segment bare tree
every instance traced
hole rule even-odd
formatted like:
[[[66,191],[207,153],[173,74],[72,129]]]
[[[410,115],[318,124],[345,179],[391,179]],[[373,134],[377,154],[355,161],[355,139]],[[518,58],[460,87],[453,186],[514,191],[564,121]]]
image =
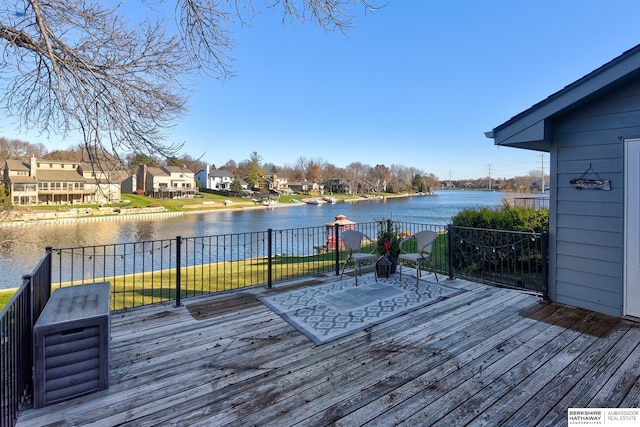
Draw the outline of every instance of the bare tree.
[[[164,143],[167,130],[186,110],[189,79],[204,73],[225,79],[233,75],[230,54],[233,43],[229,33],[234,24],[247,22],[261,9],[252,2],[235,0],[178,0],[173,11],[177,24],[173,26],[162,20],[168,4],[161,0],[141,2],[148,16],[132,23],[127,20],[123,2],[107,8],[103,2],[87,0],[0,0],[0,40],[4,49],[0,61],[0,106],[8,116],[14,118],[17,126],[49,133],[71,134],[79,132],[91,161],[99,160],[96,154],[105,151],[122,158],[129,152],[142,153],[166,158],[178,155],[183,145]],[[282,12],[283,22],[310,21],[327,30],[346,31],[350,26],[357,7],[373,10],[366,0],[264,0],[262,9],[277,9]]]
[[[368,172],[368,182],[370,182],[372,186],[372,190],[375,192],[383,192],[387,191],[387,186],[389,181],[391,177],[391,173],[389,168],[382,164],[379,164],[372,168]]]
[[[235,161],[231,159],[232,160],[229,160],[222,166],[219,168],[233,173],[235,174],[238,168],[238,167]]]
[[[345,168],[347,179],[348,185],[351,190],[351,194],[355,194],[359,193],[363,194],[368,193],[370,189],[368,185],[366,179],[368,172],[371,167],[367,165],[360,162],[353,162],[349,164]]]
[[[32,144],[28,142],[17,140],[15,139],[11,140],[1,137],[0,138],[0,167],[3,167],[5,160],[10,159],[20,159],[25,160],[32,156],[41,157],[45,155],[48,151],[44,145],[40,143],[36,144]]]

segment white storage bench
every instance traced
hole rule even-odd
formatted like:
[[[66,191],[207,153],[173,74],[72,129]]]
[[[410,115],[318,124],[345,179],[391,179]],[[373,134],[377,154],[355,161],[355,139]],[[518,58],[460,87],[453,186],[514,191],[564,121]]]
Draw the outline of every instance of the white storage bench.
[[[41,407],[95,391],[106,389],[109,383],[110,321],[109,302],[110,298],[110,286],[108,282],[61,288],[55,291],[47,303],[41,315],[34,326],[34,404],[36,408]]]

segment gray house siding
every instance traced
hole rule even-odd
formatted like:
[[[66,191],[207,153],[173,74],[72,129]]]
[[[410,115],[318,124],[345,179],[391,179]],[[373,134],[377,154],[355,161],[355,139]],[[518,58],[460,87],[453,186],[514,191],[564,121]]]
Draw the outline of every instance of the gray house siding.
[[[624,138],[640,137],[640,82],[634,82],[567,114],[554,118],[552,146],[551,144],[552,175],[555,179],[550,222],[552,241],[550,267],[551,299],[557,301],[617,316],[623,315],[624,259]],[[579,190],[570,185],[570,180],[579,177],[586,172],[589,167],[602,178],[611,181],[611,191],[593,190]],[[588,178],[596,178],[591,170]]]
[[[549,295],[552,300],[618,316],[625,315],[624,303],[638,305],[640,297],[632,296],[625,301],[625,251],[627,219],[625,201],[630,192],[639,190],[625,188],[625,140],[640,139],[640,44],[600,67],[486,133],[498,145],[550,152],[550,243]],[[611,181],[611,191],[599,190],[579,190],[570,185],[570,180],[581,177],[591,165],[592,172],[586,178],[599,178]]]

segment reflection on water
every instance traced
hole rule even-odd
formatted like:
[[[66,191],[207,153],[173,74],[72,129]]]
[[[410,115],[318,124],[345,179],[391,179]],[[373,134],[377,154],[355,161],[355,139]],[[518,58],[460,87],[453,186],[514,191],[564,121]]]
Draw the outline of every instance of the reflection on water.
[[[289,207],[253,210],[200,213],[168,218],[134,218],[118,221],[80,222],[60,224],[0,228],[4,243],[0,245],[0,288],[19,287],[21,275],[28,274],[41,258],[47,246],[62,248],[167,239],[171,239],[177,236],[190,237],[218,235],[260,231],[321,226],[334,219],[337,214],[345,214],[348,219],[358,222],[370,222],[384,217],[400,221],[442,225],[449,223],[452,216],[463,209],[485,206],[494,207],[501,203],[503,194],[494,192],[460,191],[443,191],[432,197],[414,197],[355,203],[326,204],[319,206],[302,204]]]

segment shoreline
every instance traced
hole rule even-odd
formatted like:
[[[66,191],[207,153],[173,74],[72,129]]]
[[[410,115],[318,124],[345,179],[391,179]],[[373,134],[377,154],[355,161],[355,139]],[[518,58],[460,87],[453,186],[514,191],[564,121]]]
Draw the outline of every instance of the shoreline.
[[[307,206],[306,201],[315,197],[302,198],[299,203],[279,203],[266,206],[258,204],[241,206],[228,206],[216,208],[187,208],[182,211],[171,212],[154,210],[146,210],[138,212],[123,212],[115,214],[94,215],[88,216],[50,217],[45,217],[41,219],[22,219],[6,220],[0,221],[0,228],[5,227],[24,227],[42,225],[47,225],[66,224],[80,222],[95,222],[123,220],[160,219],[175,217],[184,215],[203,214],[207,214],[219,212],[228,212],[250,210],[285,208],[297,206]],[[371,198],[361,197],[353,199],[343,199],[337,203],[355,203],[371,201]],[[383,196],[383,200],[390,198],[400,198],[418,196],[418,194],[399,194],[401,195]],[[57,216],[57,212],[52,214]]]

